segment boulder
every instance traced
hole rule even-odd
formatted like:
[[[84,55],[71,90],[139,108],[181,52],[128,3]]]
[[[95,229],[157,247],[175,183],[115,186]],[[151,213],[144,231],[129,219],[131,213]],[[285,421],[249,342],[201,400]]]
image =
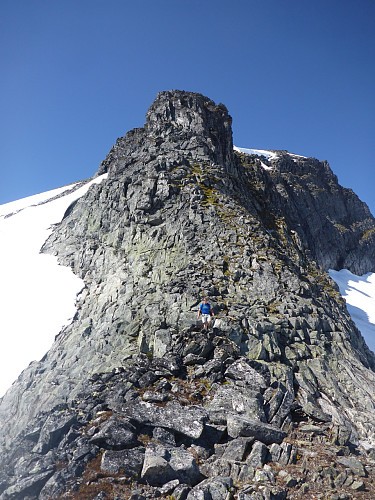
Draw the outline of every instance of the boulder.
[[[142,479],[155,486],[164,484],[177,479],[182,483],[190,485],[194,485],[202,479],[198,466],[192,454],[182,448],[170,447],[154,443],[150,443],[146,448],[145,457],[141,474]]]
[[[230,413],[237,413],[245,418],[254,418],[254,419],[266,422],[266,417],[263,408],[263,400],[262,395],[258,391],[248,388],[239,387],[233,384],[226,384],[218,387],[212,399],[207,406],[211,420],[219,424],[225,423],[227,414]]]
[[[238,437],[238,438],[231,440],[225,448],[222,458],[228,460],[239,461],[243,461],[251,445],[254,441],[254,438],[250,437]]]
[[[117,450],[119,449],[130,448],[137,444],[137,440],[135,428],[131,423],[115,415],[113,415],[101,425],[100,429],[90,440],[90,442],[104,448]]]
[[[53,475],[54,471],[52,470],[41,471],[41,472],[30,475],[25,478],[17,478],[16,483],[11,486],[1,493],[1,498],[8,499],[34,498],[38,498],[41,490],[50,477]]]
[[[50,414],[46,420],[41,430],[38,442],[34,448],[34,452],[41,453],[43,454],[58,444],[62,438],[67,432],[71,426],[77,422],[77,416],[68,412],[61,413],[63,414],[55,413]]]
[[[260,392],[267,388],[267,383],[265,378],[254,369],[250,366],[245,358],[240,358],[230,365],[226,371],[225,376],[232,379],[242,381],[253,390],[257,390]]]
[[[195,500],[199,499],[206,500],[229,500],[233,499],[233,495],[231,494],[231,490],[233,487],[233,481],[231,477],[212,477],[214,478],[209,478],[203,481],[193,488],[187,496],[187,500]]]
[[[106,473],[115,474],[121,472],[128,477],[132,477],[140,474],[142,469],[145,454],[145,450],[142,446],[137,448],[129,449],[119,451],[107,450],[103,454],[101,462],[101,470]]]
[[[252,419],[244,418],[230,413],[227,418],[227,423],[228,435],[235,439],[240,436],[247,437],[253,437],[257,440],[266,444],[281,443],[287,434],[283,431],[269,424]]]
[[[339,457],[337,460],[338,463],[345,466],[346,467],[350,468],[352,472],[356,475],[360,477],[366,477],[367,473],[361,461],[354,457]]]
[[[170,348],[172,339],[170,331],[165,329],[160,329],[155,332],[154,336],[153,355],[158,358],[160,358],[164,356]]]
[[[163,427],[182,434],[193,439],[198,439],[201,435],[203,431],[205,422],[208,420],[208,415],[205,409],[194,405],[190,406],[181,406],[177,401],[168,402],[163,408],[156,405],[138,400],[128,402],[128,404],[122,408],[122,414],[127,417],[133,419],[137,422],[157,427]]]
[[[256,441],[253,445],[250,453],[246,460],[247,464],[254,468],[258,468],[263,467],[266,461],[266,459],[268,455],[268,448],[262,442],[258,441]]]

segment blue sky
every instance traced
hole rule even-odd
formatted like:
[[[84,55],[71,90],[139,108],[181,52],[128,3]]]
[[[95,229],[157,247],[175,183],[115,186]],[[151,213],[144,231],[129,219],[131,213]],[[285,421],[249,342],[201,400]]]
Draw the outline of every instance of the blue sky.
[[[146,110],[160,90],[181,89],[198,92],[226,105],[233,119],[234,142],[236,146],[263,149],[285,149],[291,152],[328,161],[343,186],[352,188],[375,214],[374,180],[375,52],[375,0],[63,0],[2,0],[0,6],[0,60],[1,66],[0,93],[0,157],[1,165],[0,204],[61,186],[93,175],[115,141],[130,129],[144,125]]]

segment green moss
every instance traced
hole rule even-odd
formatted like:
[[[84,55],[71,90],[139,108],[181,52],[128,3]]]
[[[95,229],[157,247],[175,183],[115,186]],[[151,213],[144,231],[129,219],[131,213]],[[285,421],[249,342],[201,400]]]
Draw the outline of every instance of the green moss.
[[[344,232],[348,231],[348,228],[341,224],[337,223],[333,223],[333,224],[335,227],[340,233],[344,233]]]
[[[217,207],[221,205],[219,199],[218,193],[216,189],[214,188],[209,188],[202,183],[201,182],[200,187],[203,192],[205,196],[205,200],[203,201],[202,205],[207,207],[209,205]]]
[[[361,242],[365,241],[371,237],[375,232],[375,228],[372,228],[366,231],[365,232],[361,238]]]
[[[278,302],[272,302],[268,304],[265,307],[268,313],[273,314],[279,317],[283,316],[279,313],[278,306],[281,304]]]

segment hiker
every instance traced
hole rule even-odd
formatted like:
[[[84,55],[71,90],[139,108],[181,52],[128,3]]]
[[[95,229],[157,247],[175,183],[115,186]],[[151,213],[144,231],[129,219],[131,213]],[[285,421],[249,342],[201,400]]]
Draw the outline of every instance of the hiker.
[[[207,297],[205,297],[202,302],[199,306],[197,317],[198,320],[201,314],[202,316],[202,320],[204,327],[203,329],[207,331],[209,327],[211,320],[211,316],[214,317],[214,313],[212,308],[209,302]]]

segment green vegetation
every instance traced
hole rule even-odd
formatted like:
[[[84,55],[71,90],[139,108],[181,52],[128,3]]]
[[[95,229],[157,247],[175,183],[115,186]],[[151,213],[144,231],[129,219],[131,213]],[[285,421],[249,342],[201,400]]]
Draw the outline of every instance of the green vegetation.
[[[372,236],[375,232],[375,227],[371,228],[366,231],[365,232],[361,238],[361,240],[359,241],[363,242],[371,238]]]

